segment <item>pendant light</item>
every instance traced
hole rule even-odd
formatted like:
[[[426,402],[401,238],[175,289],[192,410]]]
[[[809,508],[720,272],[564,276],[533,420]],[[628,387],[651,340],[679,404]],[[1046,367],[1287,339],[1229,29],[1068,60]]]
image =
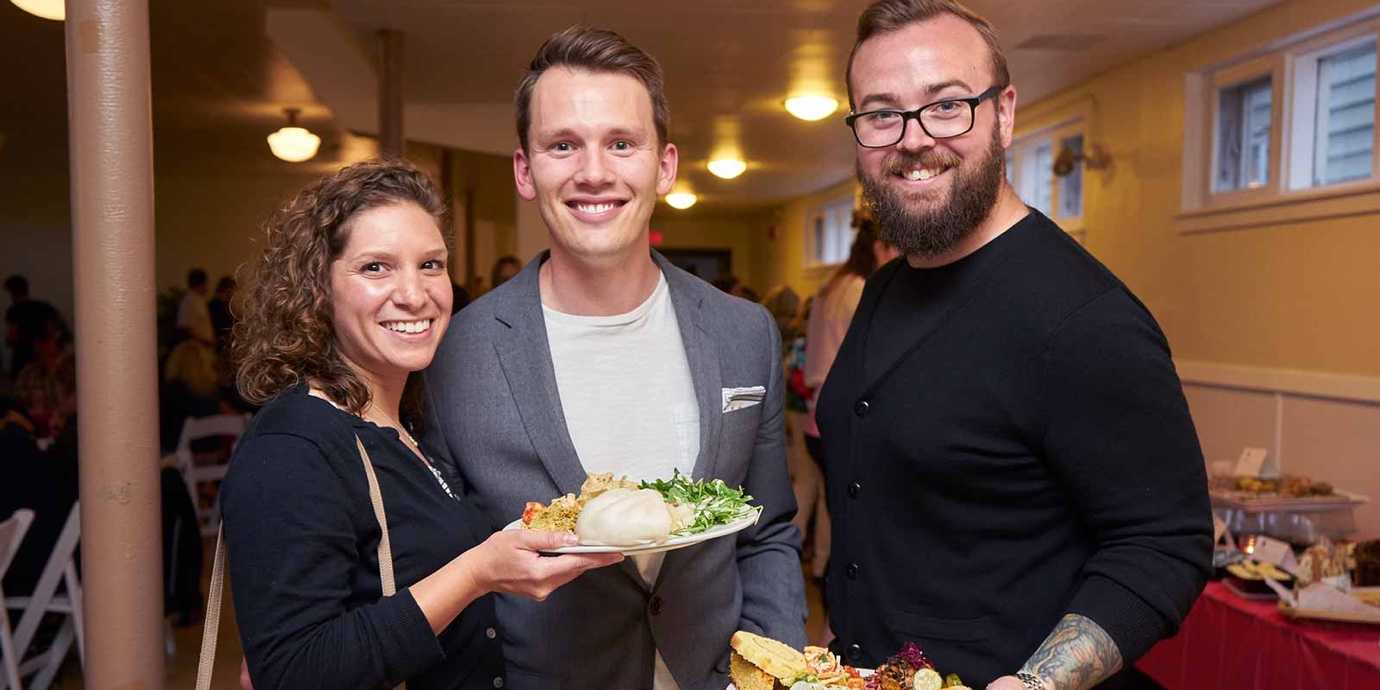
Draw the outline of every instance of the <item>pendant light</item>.
[[[276,157],[289,162],[301,162],[311,159],[316,155],[321,141],[320,137],[306,129],[297,125],[296,120],[299,109],[292,108],[285,109],[288,121],[287,126],[281,128],[266,138],[272,152]]]

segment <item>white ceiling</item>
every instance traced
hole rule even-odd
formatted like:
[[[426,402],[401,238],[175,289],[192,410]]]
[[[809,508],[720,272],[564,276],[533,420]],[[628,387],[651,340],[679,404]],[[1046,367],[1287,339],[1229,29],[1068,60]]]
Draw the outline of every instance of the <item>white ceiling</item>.
[[[657,56],[667,72],[672,138],[682,148],[682,173],[711,209],[762,205],[825,187],[851,175],[851,141],[838,116],[818,123],[803,123],[785,114],[779,103],[797,84],[812,84],[845,98],[841,74],[863,0],[581,0],[195,0],[151,0],[150,8],[155,146],[160,171],[184,168],[198,172],[231,167],[269,175],[291,169],[329,171],[362,143],[348,132],[373,132],[376,124],[373,34],[384,27],[403,31],[406,45],[406,128],[409,139],[508,155],[514,144],[510,94],[525,64],[547,35],[577,22],[610,27]],[[1238,19],[1277,0],[972,0],[971,6],[994,21],[1006,47],[1016,83],[1026,104],[1116,65]],[[66,156],[63,24],[37,19],[0,0],[0,64],[24,67],[0,71],[0,89],[24,96],[0,101],[0,177],[46,170]],[[323,136],[322,153],[310,164],[285,164],[269,155],[263,136],[282,125],[284,107],[301,107],[303,122]],[[736,181],[717,180],[702,167],[717,145],[736,140],[752,167]],[[1030,50],[1017,47],[1032,39],[1077,50]]]
[[[536,47],[550,34],[577,22],[614,29],[658,58],[666,72],[672,137],[681,149],[682,176],[709,205],[758,205],[817,190],[849,176],[852,164],[851,140],[841,121],[842,112],[818,123],[799,122],[785,113],[780,103],[798,85],[824,89],[846,102],[842,71],[864,0],[704,0],[692,2],[648,2],[644,0],[585,0],[579,3],[530,0],[334,0],[328,9],[302,8],[302,1],[269,10],[268,33],[346,128],[373,132],[376,126],[375,87],[370,67],[377,30],[390,28],[405,34],[405,129],[407,138],[507,155],[515,145],[511,99],[514,86]],[[969,5],[996,25],[1024,103],[1030,103],[1123,62],[1173,44],[1271,5],[1275,0],[973,0]],[[715,179],[703,166],[713,152],[726,145],[736,145],[750,163],[749,171],[732,182]],[[1036,50],[1019,47],[1033,39]]]

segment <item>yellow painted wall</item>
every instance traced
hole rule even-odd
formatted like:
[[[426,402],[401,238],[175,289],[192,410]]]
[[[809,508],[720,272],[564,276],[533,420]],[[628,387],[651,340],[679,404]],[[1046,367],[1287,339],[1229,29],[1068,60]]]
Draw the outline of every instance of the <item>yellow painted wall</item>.
[[[731,251],[731,272],[743,282],[762,294],[773,285],[762,271],[761,258],[767,233],[773,221],[771,210],[751,209],[736,211],[677,211],[660,204],[652,217],[651,228],[662,233],[663,239],[662,248],[707,249],[727,249]]]
[[[766,285],[787,284],[802,297],[814,294],[832,270],[827,267],[806,267],[807,219],[812,211],[824,204],[854,193],[856,184],[851,178],[823,190],[794,200],[775,209],[775,241],[762,239],[765,244],[763,251],[762,269]]]
[[[1292,0],[1187,42],[1110,71],[1044,101],[1017,107],[1017,126],[1080,105],[1089,109],[1089,141],[1105,148],[1114,160],[1112,170],[1085,173],[1085,243],[1149,306],[1166,331],[1177,358],[1264,367],[1380,376],[1380,319],[1375,318],[1380,300],[1380,214],[1183,235],[1173,225],[1180,206],[1184,125],[1184,73],[1220,63],[1296,33],[1372,7],[1374,0]],[[779,211],[779,239],[767,247],[771,280],[785,280],[801,292],[815,287],[821,275],[803,268],[805,212],[840,190],[836,188],[783,205]]]
[[[1380,375],[1380,322],[1371,317],[1380,298],[1380,274],[1375,268],[1380,249],[1380,214],[1194,234],[1177,233],[1173,220],[1180,207],[1184,126],[1184,74],[1229,59],[1295,33],[1373,6],[1371,1],[1335,0],[1325,3],[1295,0],[1103,75],[1060,97],[1093,100],[1090,139],[1109,149],[1115,165],[1111,175],[1089,172],[1096,186],[1085,215],[1087,247],[1133,288],[1159,319],[1178,358],[1255,366]]]

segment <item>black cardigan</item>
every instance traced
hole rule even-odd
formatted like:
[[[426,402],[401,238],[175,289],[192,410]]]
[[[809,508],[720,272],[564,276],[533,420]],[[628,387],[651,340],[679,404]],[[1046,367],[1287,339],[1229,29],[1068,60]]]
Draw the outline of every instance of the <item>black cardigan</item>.
[[[487,524],[452,474],[446,481],[462,500],[450,499],[427,468],[402,443],[397,433],[343,412],[298,388],[279,397],[260,411],[236,449],[222,492],[225,537],[236,617],[254,685],[258,690],[390,688],[406,679],[410,690],[492,688],[504,671],[491,594],[471,604],[437,637],[407,588],[488,536]],[[389,527],[398,594],[382,599],[376,552],[380,531],[372,510],[365,473],[355,443],[356,434],[363,441],[375,466]],[[434,463],[445,473],[450,462]],[[424,448],[430,458],[441,458],[430,448]]]
[[[874,666],[911,639],[922,645],[942,672],[957,672],[971,688],[1018,670],[1066,612],[1084,614],[1111,634],[1128,666],[1157,640],[1174,632],[1209,575],[1212,529],[1203,458],[1166,340],[1147,309],[1104,267],[1044,216],[1035,211],[971,256],[939,269],[917,270],[899,259],[871,278],[821,395],[819,418],[829,479],[828,496],[835,534],[827,587],[837,648],[851,664]]]

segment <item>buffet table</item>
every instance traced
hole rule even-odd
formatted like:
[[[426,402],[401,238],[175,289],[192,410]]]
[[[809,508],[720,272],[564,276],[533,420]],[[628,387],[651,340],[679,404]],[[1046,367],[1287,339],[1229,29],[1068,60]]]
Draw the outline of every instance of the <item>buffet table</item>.
[[[1139,668],[1168,690],[1274,690],[1312,688],[1335,690],[1373,690],[1380,687],[1380,626],[1288,619],[1278,611],[1276,602],[1245,600],[1227,590],[1221,582],[1210,582],[1183,624],[1178,635],[1160,643],[1137,663]]]

